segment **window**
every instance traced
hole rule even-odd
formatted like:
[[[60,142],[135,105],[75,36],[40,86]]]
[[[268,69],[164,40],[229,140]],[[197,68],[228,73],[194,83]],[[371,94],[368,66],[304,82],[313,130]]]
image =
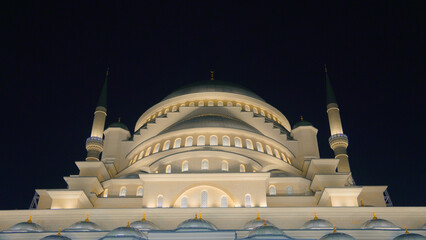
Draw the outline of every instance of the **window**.
[[[242,164],[240,164],[240,172],[245,172],[246,170],[244,165]]]
[[[240,108],[240,110],[242,110],[242,106],[241,103],[237,103],[236,106]]]
[[[226,171],[227,173],[228,169],[228,162],[225,160],[223,160],[221,164],[221,169],[222,171]]]
[[[189,105],[189,107],[194,107],[195,105],[195,103],[194,102],[190,102]]]
[[[173,148],[180,148],[181,144],[181,138],[176,138],[178,139],[175,139]]]
[[[164,110],[164,114],[167,114],[165,113],[169,112],[169,108],[167,108]]]
[[[182,198],[181,201],[181,208],[187,208],[188,203],[187,198],[186,196]]]
[[[160,112],[158,112],[157,116],[161,116],[162,114],[161,110]]]
[[[235,147],[237,147],[241,148],[242,146],[241,138],[237,137],[234,138]]]
[[[164,143],[163,148],[162,150],[164,150],[162,151],[169,150],[170,146],[170,140],[168,140]]]
[[[217,136],[213,135],[210,137],[210,145],[213,146],[217,146],[218,145],[218,141]]]
[[[250,106],[249,105],[245,105],[245,111],[250,111]]]
[[[205,190],[204,189],[201,193],[201,207],[205,207],[204,208],[208,206],[208,192]]]
[[[222,139],[222,145],[225,146],[230,146],[230,138],[227,136],[223,136]]]
[[[265,152],[263,150],[263,147],[261,143],[260,142],[256,142],[257,151],[261,152]]]
[[[253,150],[253,145],[251,140],[250,139],[246,139],[246,145],[247,149],[249,149]]]
[[[276,195],[276,187],[274,185],[270,185],[272,186],[269,186],[269,194],[272,195]]]
[[[228,201],[226,196],[222,196],[221,199],[221,207],[224,208],[228,207]]]
[[[119,196],[121,197],[125,197],[127,192],[127,188],[126,187],[122,187],[120,190]]]
[[[163,196],[161,195],[160,194],[157,198],[157,208],[162,208],[163,206]]]
[[[204,146],[205,144],[205,137],[206,136],[200,135],[197,140],[197,146]]]
[[[167,165],[166,168],[165,173],[169,174],[170,172],[171,174],[171,165]]]
[[[267,154],[272,155],[272,151],[270,146],[268,145],[266,145],[266,148]]]
[[[182,164],[182,172],[187,172],[189,170],[188,161],[184,161]]]
[[[209,163],[207,159],[203,159],[201,165],[201,169],[204,170],[208,170],[209,166]]]
[[[154,148],[153,153],[155,153],[159,152],[160,147],[160,143],[157,143]]]
[[[280,154],[278,150],[276,149],[274,149],[275,156],[280,159],[281,159],[280,156]]]
[[[228,107],[232,107],[233,105],[233,103],[229,101],[228,100],[227,105]]]
[[[144,151],[141,151],[139,154],[138,159],[141,159],[143,157],[144,153]]]
[[[172,111],[172,112],[176,112],[177,110],[177,106],[173,106]]]
[[[145,154],[145,157],[149,156],[151,152],[151,147],[150,147],[146,150]]]
[[[292,186],[288,186],[286,189],[288,195],[293,195],[293,187]]]
[[[213,101],[208,101],[208,106],[214,106],[214,105]]]
[[[223,102],[222,101],[218,101],[217,104],[217,106],[223,106]]]
[[[281,153],[281,154],[283,161],[288,162],[287,159],[286,155],[283,153]]]
[[[265,116],[265,114],[264,110],[261,110],[261,115],[264,116]]]
[[[245,199],[245,207],[252,207],[251,202],[251,198],[250,194],[246,194]]]
[[[104,198],[108,197],[108,189],[105,189],[103,193],[103,197],[106,197]]]
[[[257,108],[253,108],[253,112],[256,114],[258,114],[258,109]]]
[[[199,101],[198,104],[198,106],[204,106],[204,101]]]
[[[187,105],[184,103],[179,106],[181,107],[185,107]]]
[[[193,144],[193,138],[190,136],[186,138],[185,145],[186,147],[194,145]]]
[[[271,114],[268,113],[267,116],[270,120],[271,118]]]
[[[286,158],[289,164],[293,164],[292,163],[289,157],[287,155]]]
[[[143,196],[143,187],[141,186],[137,188],[136,196],[141,197]]]

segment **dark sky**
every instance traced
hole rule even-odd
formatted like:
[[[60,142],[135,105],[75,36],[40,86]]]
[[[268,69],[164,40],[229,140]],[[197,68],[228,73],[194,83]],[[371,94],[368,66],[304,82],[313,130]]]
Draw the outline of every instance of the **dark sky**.
[[[79,173],[74,161],[83,161],[86,153],[85,140],[90,134],[93,114],[104,78],[106,67],[111,67],[107,124],[114,122],[119,116],[133,132],[136,121],[143,112],[180,86],[202,80],[208,80],[211,67],[216,71],[216,79],[241,84],[251,89],[282,112],[293,126],[302,115],[319,129],[318,135],[321,157],[333,157],[328,144],[329,131],[326,113],[324,63],[327,63],[329,72],[340,107],[344,130],[350,141],[348,152],[354,178],[359,185],[389,185],[389,193],[396,206],[412,206],[425,205],[425,108],[425,28],[424,1],[180,1],[0,1],[1,28],[0,69],[2,114],[1,121],[0,184],[1,188],[0,209],[28,209],[35,189],[67,188],[63,177]]]

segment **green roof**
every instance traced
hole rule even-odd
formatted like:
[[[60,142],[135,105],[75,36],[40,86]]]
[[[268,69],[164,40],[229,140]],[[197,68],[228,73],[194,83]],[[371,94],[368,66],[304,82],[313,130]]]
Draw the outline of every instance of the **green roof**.
[[[111,124],[110,123],[109,128],[121,128],[128,131],[128,127],[124,124],[120,122],[116,122]]]
[[[300,121],[293,126],[293,130],[294,129],[300,126],[313,126],[310,122],[302,120],[303,121]]]

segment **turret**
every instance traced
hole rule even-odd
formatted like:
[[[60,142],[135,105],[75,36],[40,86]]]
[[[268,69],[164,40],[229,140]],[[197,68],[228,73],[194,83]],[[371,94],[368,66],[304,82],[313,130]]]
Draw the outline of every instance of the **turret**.
[[[330,79],[328,73],[327,68],[325,65],[326,82],[327,104],[327,112],[328,116],[331,135],[329,139],[329,144],[331,148],[334,152],[336,158],[340,159],[338,166],[338,172],[351,172],[349,164],[347,152],[348,142],[348,138],[343,132],[343,130],[340,116],[340,112],[334,92],[331,85]]]
[[[106,73],[106,77],[98,102],[96,109],[95,109],[91,135],[86,141],[86,145],[87,153],[86,161],[99,161],[99,156],[103,149],[103,136],[105,121],[107,113],[107,84],[109,73],[109,68]]]
[[[317,133],[318,131],[310,122],[303,120],[303,116],[301,116],[301,121],[295,124],[291,133],[293,137],[301,143],[300,148],[301,146],[301,152],[303,153],[305,160],[310,159],[308,160],[319,158],[319,152],[317,140]]]

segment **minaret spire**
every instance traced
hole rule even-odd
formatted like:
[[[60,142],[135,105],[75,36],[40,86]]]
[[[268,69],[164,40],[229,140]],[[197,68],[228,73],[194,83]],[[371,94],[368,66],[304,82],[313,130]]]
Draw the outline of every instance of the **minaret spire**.
[[[107,112],[107,84],[109,76],[109,67],[106,72],[106,77],[104,83],[98,102],[97,106],[95,110],[93,122],[92,127],[91,136],[86,140],[86,144],[87,154],[86,161],[99,161],[99,156],[103,149],[103,135],[105,123]]]
[[[329,122],[331,136],[329,139],[329,143],[335,154],[335,158],[340,159],[338,166],[338,172],[344,172],[349,173],[351,172],[349,164],[347,152],[348,142],[348,138],[343,132],[343,130],[340,115],[340,111],[338,107],[337,101],[333,90],[326,65],[324,65],[325,69],[326,81],[327,105],[327,111]],[[352,176],[349,181],[351,185],[353,183]]]

